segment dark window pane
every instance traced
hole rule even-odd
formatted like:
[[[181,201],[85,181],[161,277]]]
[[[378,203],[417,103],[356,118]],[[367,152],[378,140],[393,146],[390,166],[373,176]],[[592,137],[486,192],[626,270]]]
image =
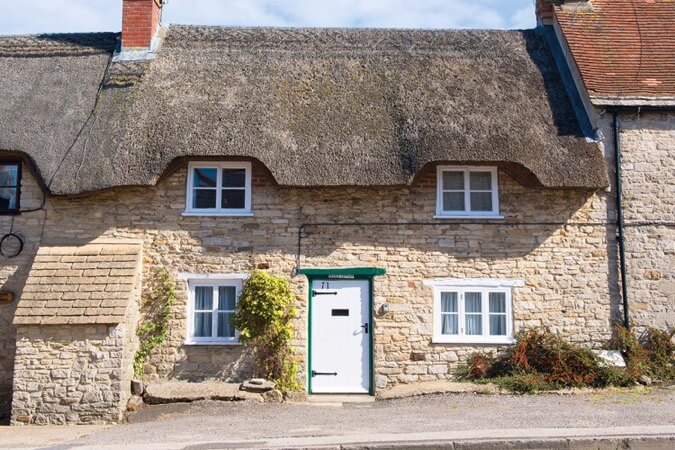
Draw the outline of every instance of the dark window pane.
[[[506,295],[503,293],[496,293],[492,292],[494,293],[489,293],[489,313],[506,313]]]
[[[13,210],[17,209],[16,199],[17,195],[17,188],[0,188],[0,210]]]
[[[443,211],[465,211],[465,196],[464,192],[443,192]]]
[[[211,310],[213,307],[213,288],[209,286],[196,286],[195,289],[195,310]]]
[[[18,165],[12,164],[6,164],[4,165],[0,165],[0,186],[7,187],[18,186]]]
[[[465,295],[465,313],[481,313],[482,309],[481,299],[482,295],[480,292],[467,292]]]
[[[246,169],[223,169],[222,186],[225,187],[245,187],[246,173]]]
[[[218,309],[221,311],[231,311],[235,309],[236,297],[236,291],[235,287],[231,286],[219,286],[219,302]]]
[[[466,324],[466,335],[482,335],[482,319],[481,315],[475,314],[467,315],[465,319]]]
[[[227,337],[231,338],[235,337],[235,328],[233,323],[234,315],[233,313],[218,313],[217,328],[217,337]]]
[[[490,315],[490,335],[495,336],[506,336],[506,315]]]
[[[222,189],[222,203],[221,207],[224,209],[245,209],[245,189]]]
[[[492,172],[470,172],[470,190],[491,190],[492,188],[491,180]]]
[[[194,318],[194,337],[212,337],[212,313],[195,313]]]
[[[492,192],[472,192],[470,195],[471,207],[471,211],[489,212],[493,210],[492,199]]]
[[[443,190],[464,190],[464,173],[457,171],[443,171]]]
[[[450,312],[457,313],[458,311],[458,296],[457,292],[441,292],[441,311],[444,313]]]
[[[216,208],[216,189],[195,189],[193,193],[193,208],[202,209],[212,208]]]
[[[213,168],[194,168],[193,183],[193,187],[216,187],[217,183],[217,169]]]
[[[442,335],[458,335],[458,314],[442,314]]]

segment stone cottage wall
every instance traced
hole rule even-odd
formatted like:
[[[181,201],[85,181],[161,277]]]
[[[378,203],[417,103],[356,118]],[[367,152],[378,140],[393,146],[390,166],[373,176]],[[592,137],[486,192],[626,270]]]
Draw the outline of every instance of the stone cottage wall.
[[[611,234],[607,229],[606,193],[538,189],[525,187],[500,170],[500,200],[504,221],[462,223],[435,219],[435,171],[431,168],[419,176],[412,187],[344,188],[303,189],[278,187],[263,166],[254,165],[253,217],[182,217],[185,198],[185,167],[165,176],[155,188],[121,188],[80,198],[54,198],[43,238],[84,242],[101,236],[143,239],[144,273],[157,266],[165,266],[176,280],[179,273],[247,273],[259,266],[290,278],[298,299],[299,316],[295,343],[301,356],[306,357],[306,278],[294,275],[299,231],[301,224],[351,222],[433,222],[433,225],[331,226],[306,226],[300,260],[302,267],[377,266],[387,268],[388,274],[375,280],[375,309],[384,302],[391,304],[391,313],[375,319],[375,365],[380,388],[398,383],[447,378],[459,360],[475,347],[431,343],[432,291],[422,280],[441,277],[516,278],[525,280],[525,286],[514,290],[514,314],[516,330],[525,326],[546,326],[570,339],[588,345],[601,345],[610,337],[612,319],[618,316],[615,263],[611,255]],[[154,355],[146,366],[147,378],[218,379],[234,381],[250,374],[250,362],[242,346],[185,346],[187,284],[178,280],[178,301],[171,323],[171,332],[167,345]]]
[[[642,113],[638,115],[620,115],[621,131],[622,177],[624,210],[628,295],[630,316],[639,330],[652,325],[662,328],[675,326],[675,114]],[[611,117],[607,116],[600,122],[606,147],[609,167],[613,173],[614,161],[613,133]]]
[[[9,303],[0,303],[0,424],[9,421],[11,408],[12,388],[16,335],[16,329],[12,322],[18,301],[34,257],[37,251],[45,215],[45,211],[39,210],[14,216],[0,215],[0,238],[11,230],[15,233],[20,235],[25,239],[23,251],[18,256],[11,258],[0,256],[0,290],[13,292],[16,296],[14,301]],[[21,208],[26,209],[35,209],[41,205],[43,198],[41,190],[29,167],[23,166],[21,182]]]
[[[128,326],[122,324],[117,326],[97,325],[49,326],[19,326],[17,332],[17,343],[12,414],[12,424],[33,424],[46,425],[117,422],[121,419],[129,396],[129,380],[126,366],[129,357]]]

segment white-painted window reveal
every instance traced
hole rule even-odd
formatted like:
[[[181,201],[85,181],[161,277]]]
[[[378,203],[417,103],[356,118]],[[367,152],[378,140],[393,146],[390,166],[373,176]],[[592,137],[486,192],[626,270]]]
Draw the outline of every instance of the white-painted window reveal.
[[[222,280],[196,279],[188,281],[189,291],[187,334],[186,344],[235,344],[239,343],[238,333],[234,325],[235,308],[242,289],[243,279],[231,279]]]
[[[186,215],[251,215],[251,164],[247,162],[191,162],[188,167],[188,183],[186,199]]]
[[[436,218],[502,218],[499,214],[498,179],[498,173],[497,168],[490,167],[441,166],[437,167],[437,205]]]
[[[518,280],[433,280],[424,283],[433,286],[434,292],[434,325],[433,342],[440,343],[467,343],[508,344],[513,343],[512,294],[512,286],[522,286],[522,282]]]

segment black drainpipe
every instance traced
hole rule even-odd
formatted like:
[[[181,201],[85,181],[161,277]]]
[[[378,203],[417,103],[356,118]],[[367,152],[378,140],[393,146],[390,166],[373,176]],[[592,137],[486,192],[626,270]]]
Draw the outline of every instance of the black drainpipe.
[[[614,144],[615,174],[615,194],[617,221],[617,240],[618,244],[620,265],[621,285],[623,304],[623,319],[624,327],[628,328],[630,324],[629,315],[629,309],[626,273],[625,250],[625,242],[624,225],[622,201],[621,166],[620,135],[620,126],[617,112],[613,112]]]

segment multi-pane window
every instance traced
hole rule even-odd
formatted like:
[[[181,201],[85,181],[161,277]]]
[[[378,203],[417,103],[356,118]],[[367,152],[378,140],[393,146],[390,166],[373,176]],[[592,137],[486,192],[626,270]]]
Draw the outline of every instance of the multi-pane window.
[[[189,164],[186,214],[215,214],[228,215],[247,214],[251,212],[251,163],[235,163],[231,162],[207,163],[194,162]]]
[[[502,287],[464,286],[435,286],[435,306],[434,342],[479,343],[510,343],[513,337],[511,311],[511,289]]]
[[[234,324],[234,317],[237,300],[241,290],[241,281],[237,280],[228,281],[195,281],[190,283],[190,301],[188,319],[188,343],[219,343],[238,342],[238,336]]]
[[[437,216],[448,217],[499,216],[497,173],[497,168],[481,167],[457,167],[439,166],[437,177]]]
[[[20,163],[0,163],[0,213],[14,213],[19,211],[20,177],[21,179],[21,167]]]

